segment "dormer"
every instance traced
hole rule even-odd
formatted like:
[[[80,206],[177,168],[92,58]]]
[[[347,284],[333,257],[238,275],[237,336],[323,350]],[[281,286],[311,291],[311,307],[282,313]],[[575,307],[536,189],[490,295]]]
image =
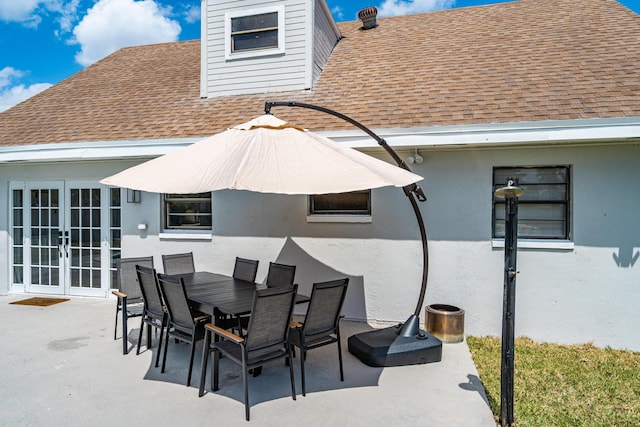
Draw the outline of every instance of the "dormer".
[[[234,1],[202,0],[201,69],[201,97],[206,98],[234,95],[303,90],[312,88],[341,35],[325,0],[238,0]]]

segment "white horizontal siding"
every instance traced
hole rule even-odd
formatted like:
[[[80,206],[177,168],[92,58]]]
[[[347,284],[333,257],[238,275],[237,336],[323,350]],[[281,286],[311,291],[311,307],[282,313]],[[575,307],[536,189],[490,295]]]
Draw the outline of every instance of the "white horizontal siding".
[[[207,70],[202,74],[206,81],[206,95],[210,97],[269,92],[300,90],[305,89],[305,73],[306,43],[308,36],[305,22],[307,4],[306,0],[262,1],[237,0],[239,1],[207,1],[206,48],[206,58],[203,63]],[[224,25],[225,13],[280,5],[285,4],[285,52],[266,56],[231,59],[225,59],[225,40]]]
[[[335,32],[331,22],[333,18],[326,15],[326,9],[317,4],[314,10],[314,21],[313,64],[313,83],[318,78],[338,40],[338,36]],[[316,4],[321,1],[316,0]]]

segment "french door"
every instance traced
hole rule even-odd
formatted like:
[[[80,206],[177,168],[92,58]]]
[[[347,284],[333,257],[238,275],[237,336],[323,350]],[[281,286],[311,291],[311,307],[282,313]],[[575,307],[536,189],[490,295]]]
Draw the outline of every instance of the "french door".
[[[120,252],[120,189],[112,189],[95,182],[71,181],[12,183],[11,194],[12,218],[12,252],[13,286],[23,286],[25,292],[64,295],[77,295],[106,297],[111,286],[115,259]]]

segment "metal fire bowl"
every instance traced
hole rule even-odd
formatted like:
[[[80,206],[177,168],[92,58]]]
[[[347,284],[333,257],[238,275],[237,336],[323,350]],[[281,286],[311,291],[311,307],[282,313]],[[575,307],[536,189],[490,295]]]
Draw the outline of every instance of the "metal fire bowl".
[[[462,342],[464,338],[464,310],[452,305],[442,304],[433,304],[426,307],[426,312],[425,329],[434,336],[446,343],[453,343]]]

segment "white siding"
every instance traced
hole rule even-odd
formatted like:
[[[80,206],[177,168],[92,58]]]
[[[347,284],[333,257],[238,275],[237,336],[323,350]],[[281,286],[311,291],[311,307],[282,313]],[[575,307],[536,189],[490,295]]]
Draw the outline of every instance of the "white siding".
[[[332,51],[339,39],[339,35],[334,31],[333,18],[326,15],[326,9],[319,4],[322,0],[316,2],[316,6],[314,9],[314,22],[313,59],[312,82],[316,81],[330,56]]]
[[[309,35],[306,26],[306,9],[308,4],[307,0],[265,1],[237,0],[233,1],[206,1],[206,32],[203,36],[203,43],[206,39],[206,60],[203,65],[206,69],[202,77],[206,79],[206,92],[202,95],[210,97],[296,90],[305,89],[306,42]],[[225,37],[224,28],[225,13],[281,5],[285,5],[285,54],[233,59],[225,59]]]

